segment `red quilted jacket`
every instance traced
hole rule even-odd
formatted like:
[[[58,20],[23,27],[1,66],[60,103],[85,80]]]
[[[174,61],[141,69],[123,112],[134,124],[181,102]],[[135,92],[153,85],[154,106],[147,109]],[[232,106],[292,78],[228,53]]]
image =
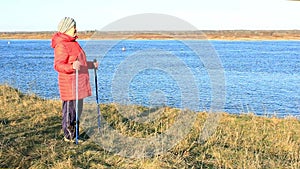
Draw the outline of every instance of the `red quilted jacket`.
[[[75,71],[72,66],[72,63],[78,59],[81,65],[79,72],[78,85],[78,96],[80,100],[86,97],[91,96],[91,89],[89,79],[88,68],[93,69],[93,62],[87,62],[85,53],[84,52],[76,40],[77,37],[72,37],[63,33],[57,32],[59,33],[54,34],[52,38],[52,43],[51,45],[54,50],[54,69],[58,72],[58,76],[60,95],[61,99],[65,101],[72,100],[76,100],[76,89],[75,84],[76,76]]]

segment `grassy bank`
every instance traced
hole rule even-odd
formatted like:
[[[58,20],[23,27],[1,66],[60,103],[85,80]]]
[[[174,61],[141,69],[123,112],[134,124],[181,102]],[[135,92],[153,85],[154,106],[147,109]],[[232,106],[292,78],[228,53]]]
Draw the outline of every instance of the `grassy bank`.
[[[207,113],[198,113],[197,120],[187,137],[180,142],[166,153],[149,158],[135,159],[126,158],[115,155],[103,149],[98,145],[89,139],[79,146],[64,142],[61,130],[61,105],[60,101],[45,100],[32,95],[26,95],[11,87],[2,85],[0,89],[0,168],[112,168],[300,168],[300,123],[297,119],[291,118],[281,119],[275,118],[258,117],[250,114],[246,115],[230,115],[222,112],[217,128],[214,133],[204,142],[198,142],[198,139],[208,115]],[[168,108],[163,108],[164,112],[160,119],[150,124],[134,124],[126,119],[116,112],[116,104],[101,105],[101,110],[104,118],[115,128],[128,135],[147,137],[147,133],[150,135],[165,131],[169,127],[165,124],[171,124],[176,115],[176,109]],[[144,132],[146,130],[151,132]]]

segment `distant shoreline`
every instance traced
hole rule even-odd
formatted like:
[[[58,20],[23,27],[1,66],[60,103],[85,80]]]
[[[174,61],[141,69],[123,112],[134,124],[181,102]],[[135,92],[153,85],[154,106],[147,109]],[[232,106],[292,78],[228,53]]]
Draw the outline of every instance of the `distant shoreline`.
[[[203,31],[144,31],[117,31],[99,32],[99,31],[95,34],[96,31],[82,31],[78,33],[79,39],[93,39],[106,40],[113,39],[111,40],[122,39],[180,39],[185,40],[189,39],[194,40],[201,39],[216,40],[300,40],[300,30],[205,30]],[[41,31],[39,32],[0,32],[0,39],[51,39],[55,31]]]

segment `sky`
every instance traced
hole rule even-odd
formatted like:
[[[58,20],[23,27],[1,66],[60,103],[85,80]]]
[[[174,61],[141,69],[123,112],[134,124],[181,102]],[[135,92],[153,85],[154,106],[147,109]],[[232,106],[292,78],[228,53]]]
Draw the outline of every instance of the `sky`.
[[[56,31],[58,23],[63,17],[68,16],[74,18],[77,23],[77,28],[79,31],[92,30],[100,30],[107,25],[117,20],[133,15],[148,13],[156,13],[170,15],[183,20],[191,24],[200,30],[296,30],[300,30],[300,1],[276,0],[183,0],[51,0],[47,1],[39,0],[4,0],[0,2],[0,32],[27,31]]]

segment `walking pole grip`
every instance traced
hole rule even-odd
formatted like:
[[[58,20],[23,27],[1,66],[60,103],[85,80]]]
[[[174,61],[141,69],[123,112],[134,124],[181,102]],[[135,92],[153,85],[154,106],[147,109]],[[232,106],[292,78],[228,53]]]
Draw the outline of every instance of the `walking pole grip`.
[[[97,60],[95,59],[92,61],[95,63],[97,63]],[[97,69],[95,66],[94,69]]]

